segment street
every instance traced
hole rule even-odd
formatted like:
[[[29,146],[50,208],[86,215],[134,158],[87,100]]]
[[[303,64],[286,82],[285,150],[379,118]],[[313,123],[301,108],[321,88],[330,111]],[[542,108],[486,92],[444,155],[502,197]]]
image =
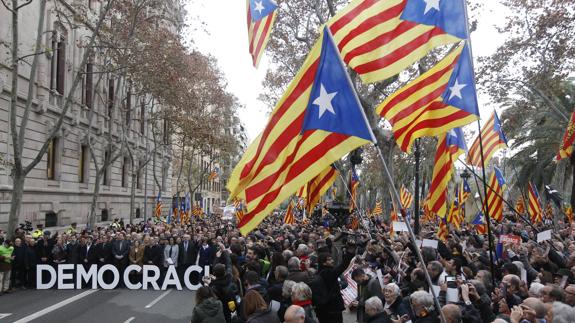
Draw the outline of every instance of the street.
[[[161,291],[117,289],[113,290],[26,290],[0,296],[0,322],[24,323],[29,322],[74,322],[139,323],[154,322],[177,323],[189,322],[195,300],[195,292],[187,290],[180,291],[174,290]],[[354,315],[350,313],[344,313],[344,321],[349,323],[354,322]]]

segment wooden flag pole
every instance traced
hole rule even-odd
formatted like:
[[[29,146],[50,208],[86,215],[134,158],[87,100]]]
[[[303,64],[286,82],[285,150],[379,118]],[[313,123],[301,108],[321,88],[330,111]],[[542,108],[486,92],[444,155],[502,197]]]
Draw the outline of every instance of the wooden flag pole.
[[[401,204],[400,196],[394,184],[393,179],[381,150],[375,143],[374,146],[377,151],[382,163],[384,171],[384,177],[388,178],[390,190],[392,197],[396,202],[400,209],[400,213],[402,218],[406,225],[411,241],[413,244],[418,258],[422,266],[422,270],[424,271],[427,283],[429,284],[431,293],[434,299],[434,303],[437,310],[440,316],[442,323],[446,323],[447,322],[441,310],[441,304],[439,303],[438,296],[435,291],[432,287],[433,286],[431,278],[427,269],[427,266],[423,258],[419,247],[416,241],[415,235],[408,220],[406,215],[406,211]]]

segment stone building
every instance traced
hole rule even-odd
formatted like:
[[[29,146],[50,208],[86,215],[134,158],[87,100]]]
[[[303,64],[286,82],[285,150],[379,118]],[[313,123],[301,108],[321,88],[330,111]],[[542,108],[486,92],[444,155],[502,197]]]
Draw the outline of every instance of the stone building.
[[[159,189],[164,200],[164,213],[168,212],[171,190],[171,149],[168,135],[154,144],[149,119],[150,108],[144,104],[145,94],[133,95],[128,87],[119,92],[115,87],[115,75],[105,75],[97,87],[95,67],[87,63],[81,84],[73,94],[74,101],[64,118],[62,128],[50,142],[47,152],[26,179],[19,222],[31,221],[33,225],[43,224],[47,227],[62,227],[76,221],[80,227],[87,223],[96,179],[96,168],[91,155],[92,151],[100,163],[116,151],[120,151],[121,141],[132,149],[130,155],[123,149],[116,160],[103,171],[99,198],[96,205],[97,223],[107,222],[117,218],[123,218],[125,222],[130,216],[130,201],[132,181],[135,187],[134,207],[136,222],[152,215]],[[103,1],[48,0],[45,15],[45,36],[42,44],[48,49],[41,54],[37,72],[33,77],[36,83],[32,103],[32,107],[25,133],[23,157],[25,166],[34,157],[47,139],[54,124],[61,115],[60,103],[71,89],[73,77],[79,69],[84,50],[80,45],[89,33],[90,28],[70,28],[62,21],[62,10],[72,16],[79,7],[89,15],[96,16]],[[0,7],[0,117],[0,155],[9,165],[0,167],[0,228],[6,228],[10,209],[12,184],[9,162],[13,159],[12,138],[10,134],[10,100],[11,90],[10,47],[12,36],[10,11]],[[21,10],[19,34],[21,55],[33,51],[40,13],[39,6],[40,1],[33,2]],[[30,75],[30,65],[20,63],[18,117],[22,116]],[[181,15],[177,2],[165,1],[171,4],[166,11],[176,16],[172,21],[174,32],[178,32]],[[110,109],[110,98],[122,97],[118,108]],[[161,130],[168,126],[158,126]],[[93,101],[91,95],[97,96]]]

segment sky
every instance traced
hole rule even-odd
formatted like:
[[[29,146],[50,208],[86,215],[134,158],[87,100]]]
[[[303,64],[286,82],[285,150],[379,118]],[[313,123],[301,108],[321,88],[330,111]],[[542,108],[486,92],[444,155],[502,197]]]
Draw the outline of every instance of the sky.
[[[228,0],[218,1],[190,0],[186,7],[191,33],[185,36],[186,40],[193,39],[194,46],[203,53],[213,55],[216,59],[228,82],[228,91],[234,94],[245,108],[240,111],[239,116],[246,129],[249,143],[263,130],[268,118],[267,113],[270,109],[257,98],[263,91],[262,83],[268,66],[268,61],[265,53],[258,69],[254,68],[248,50],[248,42],[246,16],[246,2],[242,0]],[[478,16],[479,20],[478,29],[472,35],[473,54],[475,58],[494,53],[498,45],[504,40],[494,27],[494,23],[500,23],[504,21],[505,13],[504,7],[497,1],[487,1]],[[478,92],[482,119],[487,119],[494,107],[489,105],[489,99]]]

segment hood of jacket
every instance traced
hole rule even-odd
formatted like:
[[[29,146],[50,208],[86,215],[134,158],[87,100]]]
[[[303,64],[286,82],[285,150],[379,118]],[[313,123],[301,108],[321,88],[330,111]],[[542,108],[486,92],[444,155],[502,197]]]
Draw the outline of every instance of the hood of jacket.
[[[211,297],[202,302],[201,304],[197,305],[198,309],[198,312],[202,315],[206,317],[216,316],[221,309],[222,307],[221,302],[215,298]]]

